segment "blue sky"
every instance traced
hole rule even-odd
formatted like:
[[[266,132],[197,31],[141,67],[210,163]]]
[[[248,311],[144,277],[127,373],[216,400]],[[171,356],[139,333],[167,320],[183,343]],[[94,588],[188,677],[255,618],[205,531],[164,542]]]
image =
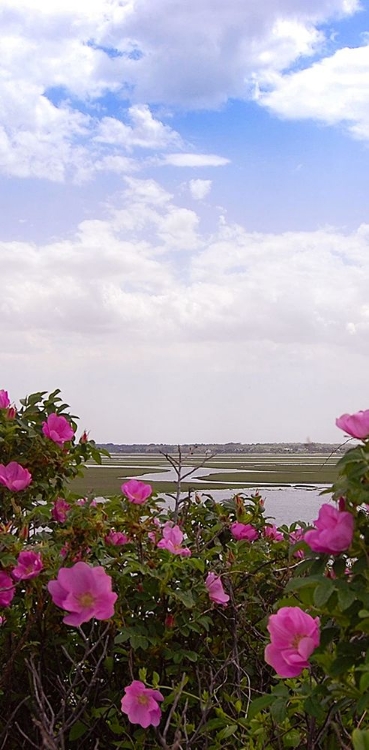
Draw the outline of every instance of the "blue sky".
[[[96,440],[122,442],[255,441],[340,440],[334,421],[340,413],[368,408],[369,282],[369,8],[356,0],[266,0],[259,4],[237,0],[156,0],[155,10],[151,0],[17,0],[2,0],[0,15],[2,58],[0,62],[0,239],[3,339],[0,357],[2,383],[15,401],[32,390],[59,388]]]

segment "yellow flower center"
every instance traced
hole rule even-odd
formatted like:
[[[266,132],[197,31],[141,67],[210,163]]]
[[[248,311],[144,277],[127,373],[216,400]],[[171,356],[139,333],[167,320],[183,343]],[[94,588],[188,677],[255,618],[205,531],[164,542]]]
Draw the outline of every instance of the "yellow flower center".
[[[94,604],[95,598],[94,600],[94,596],[91,593],[87,592],[79,596],[79,601],[83,608],[84,607],[89,607]]]
[[[138,702],[140,705],[147,706],[149,701],[149,697],[147,695],[143,694],[141,694],[138,698]]]

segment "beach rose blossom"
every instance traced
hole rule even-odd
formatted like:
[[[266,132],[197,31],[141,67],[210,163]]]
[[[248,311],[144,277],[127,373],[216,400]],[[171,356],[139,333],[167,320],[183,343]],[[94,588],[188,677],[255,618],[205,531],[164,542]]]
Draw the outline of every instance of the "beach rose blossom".
[[[278,541],[283,541],[284,539],[284,535],[277,529],[276,525],[266,525],[263,530],[263,536],[271,540]]]
[[[2,389],[0,391],[0,409],[5,409],[9,407],[10,405],[10,400],[8,396],[8,392]]]
[[[15,492],[20,491],[28,487],[32,481],[32,476],[30,472],[15,461],[13,461],[5,465],[0,463],[0,484],[4,485],[11,491]]]
[[[341,511],[328,504],[323,504],[320,509],[318,517],[314,522],[315,528],[304,533],[304,540],[314,552],[331,554],[336,555],[346,550],[350,547],[352,541],[354,529],[354,519],[350,512]]]
[[[369,437],[369,409],[352,414],[344,414],[340,417],[336,419],[336,426],[343,430],[349,435],[355,438],[363,440]]]
[[[105,620],[113,616],[114,612],[114,604],[118,595],[112,591],[112,580],[102,566],[93,567],[81,561],[68,568],[61,568],[58,573],[57,580],[53,580],[48,583],[48,589],[55,605],[71,613],[63,617],[63,622],[68,625],[77,626],[92,619]]]
[[[136,504],[141,504],[145,503],[148,498],[152,493],[152,489],[151,485],[144,483],[135,479],[132,479],[122,485],[121,489],[123,493],[131,503]]]
[[[164,697],[160,691],[148,688],[141,681],[135,680],[125,688],[125,694],[121,701],[121,711],[127,715],[130,722],[135,724],[139,724],[141,727],[146,728],[151,725],[155,727],[159,725],[161,717],[161,709],[158,703],[164,700]]]
[[[14,596],[15,592],[15,588],[14,583],[10,576],[6,573],[4,571],[0,571],[0,607],[8,607]]]
[[[17,566],[12,569],[12,576],[17,580],[28,580],[38,576],[43,568],[43,564],[41,554],[33,551],[23,551],[18,555],[17,562]]]
[[[72,439],[74,435],[74,431],[66,418],[62,416],[59,416],[55,413],[51,413],[41,427],[44,435],[60,446]]]
[[[250,524],[245,524],[237,522],[231,524],[230,529],[232,536],[237,540],[253,541],[258,538],[258,533],[256,529]]]
[[[207,576],[205,583],[209,596],[210,600],[218,604],[226,606],[228,602],[230,597],[225,593],[220,577],[216,576],[214,573],[210,572]]]
[[[265,661],[272,666],[280,677],[288,678],[298,676],[304,668],[309,668],[308,660],[313,651],[319,646],[320,638],[320,622],[318,617],[314,618],[298,607],[283,607],[275,614],[270,616],[267,627],[271,638],[271,643],[266,646],[265,653]]]
[[[51,511],[51,515],[54,520],[60,523],[64,523],[66,521],[68,513],[71,507],[69,503],[63,498],[58,497],[55,501],[53,507]]]
[[[108,534],[104,538],[105,543],[117,546],[123,545],[129,542],[129,538],[125,533],[121,532],[110,530]]]
[[[158,542],[157,547],[161,549],[165,549],[173,554],[187,557],[191,556],[191,551],[189,548],[181,546],[183,541],[183,533],[178,525],[171,526],[166,524],[163,528],[163,538]]]

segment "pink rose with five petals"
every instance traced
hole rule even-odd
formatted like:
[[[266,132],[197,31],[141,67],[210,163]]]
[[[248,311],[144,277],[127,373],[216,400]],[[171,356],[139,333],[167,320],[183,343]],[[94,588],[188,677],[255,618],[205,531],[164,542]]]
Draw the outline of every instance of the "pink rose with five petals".
[[[369,437],[369,409],[352,414],[344,414],[340,417],[336,419],[336,426],[343,430],[352,437],[363,440]]]
[[[161,709],[158,703],[164,700],[164,698],[160,691],[148,688],[141,681],[135,680],[125,688],[125,694],[121,701],[121,711],[127,714],[130,722],[135,724],[139,724],[141,727],[146,728],[151,725],[155,727],[159,725],[161,717]]]
[[[55,500],[53,507],[51,511],[51,515],[54,520],[60,523],[64,523],[66,521],[71,505],[63,498],[60,497]]]
[[[134,504],[144,504],[148,498],[152,493],[152,489],[151,485],[144,483],[135,479],[132,479],[122,485],[121,488],[122,491],[130,502]]]
[[[62,416],[59,416],[55,413],[51,413],[41,427],[44,435],[60,446],[73,439],[74,431],[66,418]]]
[[[319,618],[313,618],[298,607],[283,607],[275,614],[270,616],[267,628],[271,637],[271,643],[266,646],[265,653],[265,661],[274,668],[278,675],[285,678],[298,676],[304,668],[309,667],[308,659],[312,653],[319,645],[320,639]]]
[[[205,581],[206,588],[207,588],[210,600],[216,603],[221,605],[226,606],[228,602],[230,597],[225,592],[220,578],[213,573],[209,572]]]
[[[6,465],[0,464],[0,484],[4,485],[11,491],[15,492],[20,491],[28,487],[32,481],[32,476],[30,472],[15,461],[12,461]]]
[[[124,545],[129,542],[129,538],[125,533],[121,532],[110,530],[108,534],[104,538],[105,543],[117,546]]]
[[[8,574],[3,571],[0,571],[0,607],[8,607],[14,596],[15,592],[15,587],[13,581]]]
[[[188,547],[181,547],[184,537],[183,533],[178,525],[165,525],[163,528],[163,538],[158,542],[157,547],[161,549],[165,549],[173,554],[185,557],[191,556],[191,551]]]
[[[113,616],[114,612],[114,604],[118,595],[112,591],[112,580],[102,566],[93,567],[83,562],[78,562],[70,568],[61,568],[58,573],[57,580],[53,580],[48,583],[48,589],[55,605],[71,613],[63,617],[63,622],[68,625],[77,626],[92,619],[105,620]]]
[[[284,540],[284,535],[277,529],[276,525],[266,525],[263,530],[263,536],[266,538],[276,541],[280,541]]]
[[[304,540],[314,552],[336,555],[346,550],[350,547],[352,541],[354,530],[354,519],[350,512],[341,511],[328,504],[323,504],[320,509],[318,517],[314,522],[315,528],[304,533]]]
[[[12,576],[17,580],[26,580],[31,579],[39,575],[39,574],[43,568],[43,564],[41,554],[33,551],[23,551],[18,555],[17,562],[17,566],[12,569]]]
[[[244,524],[239,522],[231,523],[230,529],[232,536],[237,540],[253,541],[258,538],[258,533],[256,529],[250,524]]]

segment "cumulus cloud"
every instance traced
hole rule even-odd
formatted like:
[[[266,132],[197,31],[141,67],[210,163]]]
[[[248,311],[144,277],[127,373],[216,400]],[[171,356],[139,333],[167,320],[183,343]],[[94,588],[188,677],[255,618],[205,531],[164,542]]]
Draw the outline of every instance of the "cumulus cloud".
[[[201,200],[207,196],[211,190],[212,182],[211,180],[198,179],[194,179],[189,181],[189,189],[192,197],[196,200]]]
[[[251,233],[241,226],[228,224],[223,220],[211,235],[200,233],[198,214],[178,205],[173,196],[152,180],[139,180],[130,176],[125,194],[118,196],[105,219],[83,221],[74,237],[38,247],[23,243],[1,243],[2,295],[0,306],[3,326],[8,331],[38,334],[42,330],[46,337],[53,337],[56,333],[95,338],[103,333],[113,342],[118,332],[127,341],[157,341],[228,342],[267,341],[275,343],[307,345],[326,344],[360,349],[368,354],[369,319],[367,297],[369,277],[369,225],[347,235],[335,229],[274,234]]]
[[[258,92],[257,101],[282,117],[290,119],[312,119],[330,125],[342,124],[355,136],[362,139],[369,139],[369,44],[356,48],[344,48],[302,70],[284,75],[276,75],[270,82],[270,90]]]
[[[134,166],[122,160],[122,151],[186,149],[179,135],[152,113],[156,104],[191,108],[217,107],[232,97],[248,98],[260,82],[269,81],[302,57],[315,54],[325,41],[320,25],[328,19],[353,14],[360,4],[355,0],[300,0],[298,7],[290,0],[269,0],[263,3],[246,3],[242,0],[230,0],[226,6],[219,0],[187,0],[157,0],[154,9],[151,0],[88,0],[48,3],[43,0],[3,0],[0,9],[1,48],[0,75],[0,168],[5,174],[20,177],[36,177],[62,181],[71,176],[78,182],[89,179],[98,171],[130,172]],[[165,163],[176,166],[215,166],[227,163],[221,156],[192,153],[171,153]]]

